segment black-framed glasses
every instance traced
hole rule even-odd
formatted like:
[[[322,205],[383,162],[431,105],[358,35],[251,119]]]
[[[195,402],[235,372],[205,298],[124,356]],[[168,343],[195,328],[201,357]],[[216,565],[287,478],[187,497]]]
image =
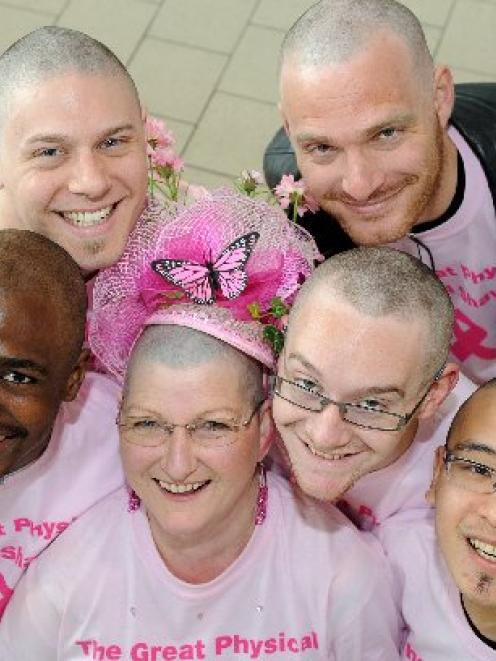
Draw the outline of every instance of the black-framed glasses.
[[[318,413],[322,412],[326,407],[332,404],[338,408],[342,420],[354,425],[368,429],[380,431],[397,431],[402,429],[412,418],[426,398],[432,386],[440,377],[444,369],[444,364],[436,373],[422,397],[408,414],[402,414],[386,411],[380,408],[361,404],[335,401],[300,384],[277,375],[273,377],[273,391],[275,395],[296,406],[305,410]]]
[[[201,419],[183,425],[170,423],[148,415],[129,417],[119,415],[117,422],[119,429],[124,440],[132,444],[148,447],[154,447],[159,446],[167,442],[173,434],[175,428],[182,428],[187,431],[193,443],[205,447],[220,447],[227,446],[235,442],[239,437],[239,432],[243,429],[249,427],[254,417],[266,399],[262,399],[251,412],[247,419],[240,421],[222,418],[215,418]]]
[[[496,468],[491,467],[477,461],[445,451],[444,462],[447,477],[450,483],[454,486],[463,490],[481,494],[490,494],[496,492]]]

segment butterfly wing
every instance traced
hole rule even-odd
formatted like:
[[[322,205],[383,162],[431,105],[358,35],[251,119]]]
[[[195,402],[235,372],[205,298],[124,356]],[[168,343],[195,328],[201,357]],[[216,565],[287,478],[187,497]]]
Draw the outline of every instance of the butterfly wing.
[[[209,270],[206,266],[186,260],[162,259],[153,261],[151,265],[154,271],[173,284],[181,288],[192,301],[201,304],[212,304],[214,299]]]
[[[223,250],[215,262],[212,267],[217,282],[224,296],[229,299],[237,297],[243,292],[246,287],[248,278],[244,268],[260,235],[258,232],[251,232],[240,237],[233,242]]]

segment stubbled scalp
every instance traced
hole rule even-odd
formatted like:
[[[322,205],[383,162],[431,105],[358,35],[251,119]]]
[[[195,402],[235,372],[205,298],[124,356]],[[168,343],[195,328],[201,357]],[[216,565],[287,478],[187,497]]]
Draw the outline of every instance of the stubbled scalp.
[[[24,88],[36,85],[52,77],[75,71],[90,75],[101,75],[122,76],[127,80],[139,106],[138,92],[131,77],[123,64],[107,46],[82,32],[56,26],[44,26],[24,36],[15,42],[0,55],[0,123],[4,122],[16,93]]]
[[[214,361],[219,361],[219,377],[222,378],[222,366],[227,361],[238,369],[240,386],[247,394],[247,399],[252,405],[256,405],[263,397],[263,367],[253,359],[226,343],[205,333],[187,327],[174,325],[158,325],[148,327],[140,337],[133,350],[128,364],[124,389],[125,394],[135,366],[143,362],[164,364],[173,368],[185,369]]]
[[[385,247],[359,247],[332,257],[320,265],[303,285],[298,294],[289,317],[289,334],[292,320],[296,319],[303,309],[308,313],[308,305],[316,305],[337,299],[350,305],[363,314],[373,317],[392,315],[404,321],[424,319],[428,330],[426,337],[428,345],[424,349],[426,378],[431,378],[436,370],[447,360],[453,329],[454,312],[452,303],[444,286],[434,273],[419,260],[405,253]]]
[[[495,391],[491,394],[491,398],[494,399],[493,406],[496,406],[496,377],[479,386],[476,391],[471,394],[462,404],[455,415],[451,423],[446,440],[446,447],[450,447],[451,441],[457,430],[471,412],[472,408],[477,405],[478,401],[481,397],[485,398],[493,389]]]
[[[345,62],[366,48],[371,39],[387,33],[395,35],[406,45],[411,54],[415,69],[428,82],[432,81],[433,63],[421,24],[415,15],[405,6],[394,0],[322,0],[312,6],[295,22],[286,35],[281,47],[281,65],[288,61],[302,67],[321,67]]]
[[[69,367],[73,367],[78,359],[84,341],[87,301],[85,284],[79,267],[65,250],[44,236],[27,230],[7,229],[0,231],[0,292],[11,296],[18,292],[31,292],[39,295],[49,302],[56,320],[57,336],[53,341],[59,343],[67,353]],[[41,324],[48,322],[40,319]]]

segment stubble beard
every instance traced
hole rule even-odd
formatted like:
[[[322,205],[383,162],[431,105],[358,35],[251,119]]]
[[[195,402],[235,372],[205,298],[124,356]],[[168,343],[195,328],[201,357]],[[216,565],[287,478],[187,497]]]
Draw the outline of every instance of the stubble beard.
[[[409,202],[401,217],[396,222],[394,226],[384,226],[384,218],[380,216],[376,217],[370,216],[366,221],[362,221],[360,225],[367,223],[364,229],[358,228],[355,220],[349,218],[347,214],[331,209],[334,205],[331,199],[327,205],[325,199],[321,207],[335,219],[356,245],[366,246],[381,245],[395,242],[405,237],[419,221],[422,217],[428,206],[433,200],[438,189],[444,170],[445,155],[444,132],[436,115],[435,120],[434,139],[423,169],[425,174],[417,178],[417,185],[422,181],[419,191]],[[415,185],[415,179],[411,176],[405,178],[405,193],[410,186]],[[425,217],[425,221],[431,220]],[[402,195],[403,191],[398,194]]]

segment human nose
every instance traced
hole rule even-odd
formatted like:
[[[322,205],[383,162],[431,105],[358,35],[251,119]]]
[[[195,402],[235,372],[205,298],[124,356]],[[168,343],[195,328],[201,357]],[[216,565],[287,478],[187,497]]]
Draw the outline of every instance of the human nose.
[[[368,158],[364,151],[359,149],[349,152],[343,155],[344,164],[341,185],[343,193],[356,201],[362,202],[368,200],[373,194],[383,183],[384,177],[379,165]]]
[[[315,448],[323,450],[333,448],[338,448],[344,446],[348,443],[350,434],[347,424],[341,417],[340,407],[331,401],[325,407],[321,412],[316,412],[311,415],[307,422],[307,429],[308,439]]]
[[[81,153],[75,161],[69,184],[69,188],[70,192],[78,195],[84,195],[89,198],[97,199],[102,197],[106,194],[110,187],[110,183],[104,160],[104,156],[96,153],[92,150],[88,150]]]
[[[164,451],[161,460],[161,466],[172,479],[179,481],[183,480],[195,470],[197,463],[195,446],[191,438],[189,431],[182,427],[174,427],[172,430],[164,432],[166,435],[164,446]]]

